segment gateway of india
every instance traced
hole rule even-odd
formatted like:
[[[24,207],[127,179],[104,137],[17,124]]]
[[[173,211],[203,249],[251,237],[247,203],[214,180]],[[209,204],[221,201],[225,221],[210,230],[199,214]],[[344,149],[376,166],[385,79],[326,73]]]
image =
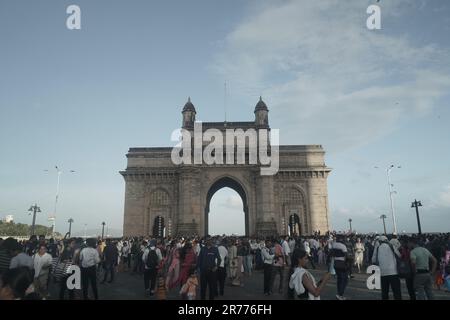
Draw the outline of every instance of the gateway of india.
[[[331,169],[326,166],[324,160],[324,151],[321,145],[279,145],[279,171],[274,175],[260,175],[260,164],[184,164],[176,165],[171,160],[172,147],[130,148],[127,155],[127,168],[119,173],[125,178],[124,236],[208,236],[208,218],[211,200],[216,191],[227,186],[235,191],[242,197],[246,236],[309,235],[319,232],[323,234],[331,229],[328,202],[327,177]],[[268,109],[261,97],[254,110],[255,120],[247,122],[202,122],[202,131],[213,128],[223,132],[227,129],[259,130],[263,129],[270,130],[268,118]],[[182,111],[182,128],[193,133],[196,114],[196,110],[189,98]]]

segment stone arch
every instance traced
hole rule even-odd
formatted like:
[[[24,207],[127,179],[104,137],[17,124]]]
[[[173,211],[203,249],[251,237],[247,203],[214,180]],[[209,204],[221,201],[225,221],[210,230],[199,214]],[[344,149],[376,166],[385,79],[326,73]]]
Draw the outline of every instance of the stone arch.
[[[171,229],[172,221],[172,200],[171,193],[165,188],[159,186],[150,190],[148,198],[147,212],[144,229],[147,234],[153,233],[156,228],[155,225],[158,217],[161,217],[164,222],[164,226],[166,229],[165,235],[171,235],[172,231]]]
[[[248,236],[249,234],[249,195],[248,191],[245,186],[238,178],[228,175],[224,175],[219,177],[218,177],[208,186],[206,196],[206,200],[204,214],[205,212],[204,221],[204,225],[205,235],[209,234],[208,233],[209,216],[210,208],[210,203],[213,196],[217,191],[225,187],[231,188],[239,194],[242,200],[243,205],[243,209],[245,217],[245,235]]]
[[[289,216],[292,214],[297,214],[300,219],[300,235],[304,235],[309,233],[310,229],[310,220],[307,207],[306,193],[301,186],[294,184],[290,184],[285,186],[282,190],[280,200],[282,218],[285,223],[289,221]]]

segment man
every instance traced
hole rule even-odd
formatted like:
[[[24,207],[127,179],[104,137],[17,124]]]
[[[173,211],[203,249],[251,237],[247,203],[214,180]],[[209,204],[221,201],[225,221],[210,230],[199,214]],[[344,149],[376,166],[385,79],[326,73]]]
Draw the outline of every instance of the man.
[[[208,286],[209,288],[209,299],[214,301],[214,296],[217,290],[216,288],[217,284],[217,270],[221,263],[221,258],[217,247],[212,247],[212,239],[208,238],[206,241],[206,246],[201,249],[198,260],[198,266],[200,270],[200,279],[201,299],[204,300],[206,299],[206,292]]]
[[[264,268],[264,294],[267,295],[271,295],[272,293],[271,283],[272,273],[273,259],[275,255],[271,253],[272,244],[270,240],[268,238],[265,242],[265,246],[261,248],[261,255],[263,260]]]
[[[131,252],[131,248],[127,241],[124,241],[122,249],[123,267],[127,266],[127,270],[130,270],[131,268],[131,257],[130,259]]]
[[[291,252],[291,250],[288,242],[289,238],[287,235],[283,240],[282,238],[282,248],[284,252],[286,264],[290,266],[291,264],[290,256]]]
[[[244,267],[244,261],[248,251],[246,245],[241,240],[237,239],[236,241],[237,251],[237,265],[236,276],[234,280],[232,281],[232,285],[237,286],[243,286],[243,275],[242,270]]]
[[[156,247],[156,240],[150,240],[149,245],[144,251],[142,256],[142,260],[144,268],[144,285],[146,293],[149,293],[150,296],[153,296],[155,292],[157,272],[158,265],[162,259],[162,255],[160,249]]]
[[[17,240],[14,239],[10,237],[9,237],[3,241],[0,247],[0,275],[8,270],[11,262],[13,252],[17,246]]]
[[[397,270],[397,258],[400,258],[400,253],[389,242],[386,236],[380,236],[375,246],[374,253],[372,259],[372,263],[379,266],[380,270],[381,282],[382,300],[389,300],[389,287],[391,287],[393,292],[394,298],[396,300],[402,300],[401,291],[400,279]]]
[[[283,287],[284,277],[285,255],[281,246],[278,242],[274,241],[275,244],[273,248],[274,258],[272,270],[272,283],[271,288],[273,289],[275,284],[275,280],[277,275],[278,274],[280,278],[280,282],[278,287],[280,295],[281,293],[282,295]]]
[[[33,263],[35,272],[34,275],[34,283],[35,291],[39,294],[45,299],[48,295],[48,290],[47,284],[48,282],[49,270],[52,264],[52,259],[51,255],[47,253],[47,249],[45,244],[40,244],[38,252],[33,256]]]
[[[88,291],[89,283],[90,281],[93,291],[95,300],[98,300],[97,281],[96,269],[96,265],[100,262],[100,257],[98,252],[96,248],[96,243],[95,239],[87,239],[86,241],[87,247],[83,248],[80,252],[81,275],[82,280],[83,296],[85,300],[88,300]]]
[[[219,253],[221,260],[220,264],[218,268],[218,275],[219,295],[222,296],[224,295],[224,287],[225,283],[226,275],[225,261],[228,255],[228,251],[226,247],[226,240],[222,240],[218,248]]]
[[[437,261],[435,257],[425,248],[419,245],[416,238],[410,238],[408,244],[408,245],[411,250],[410,255],[412,271],[414,275],[414,287],[417,293],[417,300],[424,300],[426,294],[427,300],[433,300],[434,296],[432,290],[432,275],[436,270],[437,265]],[[429,264],[431,260],[431,272],[429,269]]]
[[[110,273],[110,281],[107,282],[111,284],[114,280],[114,269],[117,264],[118,260],[119,253],[118,252],[117,246],[112,243],[111,239],[107,239],[106,242],[106,246],[103,252],[104,266],[105,271],[103,281],[100,283],[104,284],[105,283],[107,279],[108,273]]]
[[[290,255],[292,257],[293,252],[296,246],[296,242],[294,237],[290,237],[289,239],[289,243]]]
[[[13,251],[13,257],[11,260],[10,264],[9,269],[12,269],[22,267],[27,267],[31,270],[33,270],[34,266],[33,259],[29,255],[24,252],[23,253],[23,249],[21,245],[17,243],[16,247]]]
[[[401,244],[396,234],[394,234],[389,242],[390,242],[390,243],[395,249],[399,250],[401,246]]]
[[[333,257],[334,263],[334,268],[337,278],[337,293],[336,298],[339,300],[347,300],[344,296],[345,289],[347,285],[348,281],[348,273],[346,259],[347,261],[347,248],[344,242],[344,235],[336,235],[336,241],[332,243],[331,248],[331,253]]]
[[[232,242],[228,249],[228,266],[229,272],[227,272],[228,277],[230,278],[231,282],[235,281],[236,276],[237,272],[237,267],[238,263],[237,252],[236,240],[233,238],[231,238],[228,243]]]
[[[313,269],[316,269],[314,262],[314,260],[311,253],[310,241],[309,243],[308,239],[305,239],[303,243],[303,247],[305,251],[306,252],[308,257],[308,261],[310,262]]]

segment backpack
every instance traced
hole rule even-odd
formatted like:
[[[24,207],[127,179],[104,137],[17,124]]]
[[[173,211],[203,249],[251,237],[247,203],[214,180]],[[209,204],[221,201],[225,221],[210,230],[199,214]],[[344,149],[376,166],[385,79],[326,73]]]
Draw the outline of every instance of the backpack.
[[[156,269],[158,265],[158,257],[156,252],[156,248],[155,250],[151,249],[149,249],[149,252],[147,256],[146,263],[146,267],[149,269]]]

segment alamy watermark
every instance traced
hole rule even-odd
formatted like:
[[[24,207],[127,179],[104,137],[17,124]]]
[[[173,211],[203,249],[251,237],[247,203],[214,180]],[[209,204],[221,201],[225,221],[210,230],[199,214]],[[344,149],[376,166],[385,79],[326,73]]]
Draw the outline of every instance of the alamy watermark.
[[[66,20],[66,27],[70,30],[81,30],[81,11],[80,6],[72,4],[67,7],[66,13],[70,15]],[[381,8],[377,5],[369,5],[366,11],[367,14],[370,14],[366,21],[366,25],[369,30],[381,30]]]
[[[173,148],[171,154],[172,161],[175,165],[179,165],[183,164],[188,165],[196,164],[217,165],[233,165],[238,164],[260,165],[260,171],[261,175],[275,175],[279,169],[279,129],[260,129],[256,130],[252,128],[246,130],[240,129],[225,129],[225,137],[222,130],[212,128],[203,131],[202,122],[194,122],[193,138],[191,131],[184,129],[178,129],[172,132],[171,140],[179,142]]]
[[[66,13],[71,15],[66,19],[66,25],[69,30],[80,30],[81,28],[81,10],[79,6],[77,5],[71,5],[67,7],[66,12]]]

